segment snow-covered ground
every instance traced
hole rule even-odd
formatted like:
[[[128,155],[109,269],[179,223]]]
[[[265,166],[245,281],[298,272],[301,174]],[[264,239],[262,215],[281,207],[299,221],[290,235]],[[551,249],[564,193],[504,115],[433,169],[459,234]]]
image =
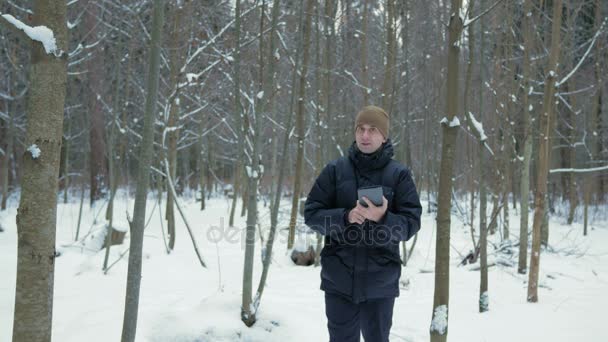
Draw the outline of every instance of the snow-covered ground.
[[[206,211],[199,211],[199,203],[185,199],[184,207],[208,267],[203,270],[196,258],[186,228],[178,217],[175,252],[166,254],[156,199],[149,196],[147,216],[152,215],[145,233],[143,270],[139,312],[137,341],[327,341],[328,337],[318,268],[294,266],[286,253],[286,231],[282,230],[276,243],[273,262],[255,326],[248,328],[240,322],[241,284],[244,252],[240,230],[228,228],[229,201],[219,198],[208,201]],[[527,276],[516,273],[516,266],[494,265],[489,272],[489,313],[478,314],[479,272],[458,265],[471,246],[469,230],[456,215],[452,219],[449,324],[449,341],[608,341],[605,312],[608,307],[608,223],[596,217],[606,208],[596,209],[588,237],[583,237],[581,222],[568,227],[562,217],[551,218],[550,245],[553,252],[542,252],[539,303],[531,304],[526,302]],[[56,261],[53,319],[53,341],[119,341],[121,332],[127,269],[126,255],[112,267],[106,276],[101,271],[104,253],[92,250],[103,236],[96,231],[102,227],[105,208],[99,203],[91,209],[85,204],[80,237],[87,236],[85,245],[73,242],[78,214],[78,198],[71,203],[58,205],[57,248],[62,254]],[[402,289],[395,306],[391,341],[428,341],[432,309],[434,274],[425,272],[434,268],[435,215],[425,213],[414,254],[402,276]],[[8,210],[0,213],[0,223],[5,231],[0,234],[0,341],[11,340],[16,270],[17,242],[15,221],[17,198],[13,197]],[[126,211],[132,212],[133,202],[127,202],[123,193],[117,196],[115,225],[127,228]],[[128,247],[128,234],[123,245],[112,247],[110,262],[114,262]],[[254,292],[261,272],[260,243],[256,247]],[[517,239],[519,224],[518,213],[511,209],[512,239]],[[517,262],[517,255],[503,254],[497,257]],[[498,233],[489,238],[498,247],[501,238]],[[262,208],[262,218],[268,222],[268,208]],[[244,226],[244,218],[237,218],[237,226]],[[218,242],[214,239],[221,230],[224,236]],[[286,198],[285,215],[290,206]]]

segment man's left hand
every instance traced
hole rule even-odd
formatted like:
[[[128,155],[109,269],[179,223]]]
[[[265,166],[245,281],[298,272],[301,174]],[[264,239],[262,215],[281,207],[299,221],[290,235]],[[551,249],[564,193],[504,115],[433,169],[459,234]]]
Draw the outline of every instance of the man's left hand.
[[[382,219],[386,212],[388,201],[383,195],[382,200],[382,206],[375,206],[368,198],[364,196],[363,199],[366,203],[368,207],[361,210],[365,218],[371,221],[378,222]]]

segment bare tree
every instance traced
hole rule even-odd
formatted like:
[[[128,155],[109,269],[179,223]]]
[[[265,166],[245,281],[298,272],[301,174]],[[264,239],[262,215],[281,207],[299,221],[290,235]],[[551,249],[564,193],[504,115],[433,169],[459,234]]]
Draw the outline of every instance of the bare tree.
[[[146,203],[154,138],[154,116],[156,112],[160,64],[161,34],[164,18],[164,5],[162,0],[154,0],[152,27],[150,46],[149,64],[143,135],[140,145],[138,172],[136,194],[133,215],[133,219],[130,223],[130,237],[129,260],[124,315],[121,342],[133,342],[136,336],[142,263],[143,238],[145,219]]]
[[[462,15],[462,0],[451,0],[449,25],[446,32],[448,36],[447,88],[445,113],[446,117],[442,120],[442,137],[438,200],[435,269],[435,282],[432,320],[430,332],[432,342],[443,342],[447,340],[448,328],[449,286],[450,224],[452,192],[452,179],[454,156],[459,125],[457,114],[458,110],[458,90],[460,41],[464,26],[464,19]]]
[[[393,88],[393,80],[392,76],[394,73],[394,67],[396,59],[396,40],[395,33],[396,29],[395,27],[396,19],[395,0],[386,0],[387,11],[386,13],[387,17],[386,30],[386,51],[384,65],[385,66],[384,73],[384,77],[382,89],[382,106],[390,113],[392,112],[390,106],[392,98]]]
[[[295,169],[294,189],[292,201],[291,215],[289,224],[288,249],[293,248],[295,237],[295,231],[301,192],[301,182],[303,167],[304,141],[304,103],[306,95],[306,76],[308,69],[308,64],[310,40],[312,9],[313,1],[308,1],[305,11],[305,18],[303,30],[303,38],[302,65],[300,70],[298,103],[296,115],[296,135],[297,147]]]
[[[536,191],[535,194],[535,207],[532,240],[532,248],[530,258],[530,267],[527,298],[528,302],[538,302],[538,282],[540,261],[541,229],[542,222],[545,214],[545,205],[547,189],[547,182],[551,149],[551,132],[553,131],[554,119],[554,98],[560,50],[560,33],[562,13],[562,0],[557,0],[552,3],[553,9],[551,32],[551,47],[549,55],[549,61],[545,73],[545,82],[543,104],[542,111],[540,115],[540,137],[537,160],[538,161]]]
[[[88,60],[88,85],[89,95],[88,99],[89,119],[89,140],[90,154],[89,158],[90,184],[90,205],[102,198],[107,181],[108,173],[106,161],[105,130],[104,114],[105,110],[102,109],[104,91],[102,82],[103,76],[104,56],[103,51],[98,50],[91,53],[93,54]],[[91,6],[86,15],[86,22],[87,28],[90,33],[87,38],[91,45],[97,45],[99,37],[100,27],[105,27],[99,23],[104,21],[104,10],[99,6]]]
[[[234,65],[234,116],[236,120],[238,132],[238,141],[236,163],[232,173],[234,181],[233,184],[233,196],[229,220],[229,225],[230,227],[234,226],[234,217],[236,209],[238,195],[241,190],[241,173],[243,168],[244,150],[244,133],[248,131],[244,127],[243,111],[241,107],[240,98],[240,85],[241,43],[240,37],[241,33],[241,0],[236,0],[235,9],[235,32]]]
[[[531,54],[533,50],[532,29],[534,16],[530,15],[532,10],[532,0],[524,0],[523,32],[524,48],[522,65],[523,69],[522,81],[523,95],[523,99],[522,103],[523,109],[523,117],[522,121],[523,133],[523,157],[521,169],[520,186],[520,206],[521,210],[520,219],[518,273],[525,274],[527,270],[528,225],[529,200],[530,184],[530,162],[532,154],[532,147],[531,122],[530,117],[531,113],[529,91],[531,72]]]
[[[265,248],[262,253],[263,257],[263,267],[255,297],[253,298],[254,310],[254,314],[260,304],[269,271],[277,225],[278,211],[280,199],[280,193],[277,192],[273,201],[278,204],[275,206],[271,206],[271,225]],[[275,81],[275,64],[270,62],[265,74],[265,78],[263,86],[264,90],[264,97],[261,105],[262,113],[266,113],[272,107],[274,100],[273,92]],[[280,0],[273,0],[272,15],[270,26],[270,35],[267,61],[271,61],[274,58],[275,44],[276,37],[275,36],[276,25],[278,21],[279,13]],[[283,183],[285,164],[285,158],[281,159],[278,181],[279,186]],[[291,124],[291,115],[285,134],[285,147],[287,146],[288,136]]]

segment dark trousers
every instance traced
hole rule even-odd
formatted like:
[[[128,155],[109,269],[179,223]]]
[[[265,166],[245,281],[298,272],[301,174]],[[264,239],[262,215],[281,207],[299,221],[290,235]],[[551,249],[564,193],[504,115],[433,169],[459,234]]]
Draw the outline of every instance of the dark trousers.
[[[392,324],[392,317],[395,297],[388,298],[372,299],[356,304],[341,296],[325,292],[325,308],[328,321],[328,327],[330,338],[330,342],[349,342],[360,341],[360,335],[362,332],[365,342],[385,342],[389,341],[389,335]]]

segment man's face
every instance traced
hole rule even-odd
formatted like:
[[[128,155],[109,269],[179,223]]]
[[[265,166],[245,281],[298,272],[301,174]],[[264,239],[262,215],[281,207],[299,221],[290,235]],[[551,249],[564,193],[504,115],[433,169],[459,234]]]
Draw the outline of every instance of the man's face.
[[[380,131],[375,127],[368,124],[365,124],[357,126],[356,131],[356,142],[358,149],[364,153],[372,153],[376,151],[386,140]]]

